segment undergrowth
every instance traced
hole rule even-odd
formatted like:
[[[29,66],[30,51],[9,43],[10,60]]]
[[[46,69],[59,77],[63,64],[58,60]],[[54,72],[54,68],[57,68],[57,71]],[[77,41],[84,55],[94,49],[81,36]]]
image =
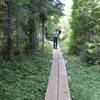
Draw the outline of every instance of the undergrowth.
[[[72,100],[100,100],[100,65],[90,65],[83,63],[80,62],[80,57],[73,55],[69,54],[68,51],[67,42],[65,45],[65,41],[63,45],[61,45],[62,50],[64,54],[64,56],[67,61],[68,65],[67,64],[67,69],[69,84],[70,89],[71,97]]]
[[[100,65],[90,66],[89,66],[85,64],[81,64],[80,59],[80,58],[76,56],[72,56],[67,54],[65,57],[67,60],[68,64],[68,68],[67,68],[69,83],[71,95],[72,100],[100,100]]]
[[[34,51],[32,55],[28,56],[23,56],[16,58],[11,61],[4,61],[1,63],[0,64],[0,100],[44,100],[44,98],[47,86],[49,73],[50,73],[50,60],[52,55],[51,52],[51,46],[47,44],[45,47],[44,52],[45,53],[41,53],[41,51]]]

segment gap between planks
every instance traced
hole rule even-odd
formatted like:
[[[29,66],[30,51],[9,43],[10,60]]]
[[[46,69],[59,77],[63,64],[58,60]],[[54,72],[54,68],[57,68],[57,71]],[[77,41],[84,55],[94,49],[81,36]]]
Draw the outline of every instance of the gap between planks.
[[[70,93],[68,83],[67,74],[65,64],[64,59],[62,55],[61,50],[59,47],[58,49],[54,49],[53,52],[53,58],[51,70],[51,73],[50,73],[48,85],[45,97],[45,100],[71,100],[70,97]]]

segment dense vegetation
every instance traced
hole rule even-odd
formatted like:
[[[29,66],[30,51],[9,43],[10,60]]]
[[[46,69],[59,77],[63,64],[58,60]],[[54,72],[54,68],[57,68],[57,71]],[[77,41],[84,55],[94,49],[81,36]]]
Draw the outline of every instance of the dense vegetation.
[[[45,43],[45,36],[46,38],[50,38],[50,36],[54,30],[56,25],[59,21],[59,19],[63,14],[63,7],[64,5],[58,0],[57,1],[53,0],[0,0],[0,100],[44,100],[45,93],[47,88],[48,76],[50,72],[50,60],[52,55],[51,50],[51,44]]]
[[[67,66],[68,77],[70,89],[71,97],[72,100],[100,100],[100,84],[99,86],[100,80],[100,0],[73,0],[73,3],[71,15],[67,18],[67,15],[66,18],[67,19],[70,19],[69,25],[68,23],[64,23],[64,20],[61,22],[65,24],[64,25],[64,27],[67,29],[64,29],[64,36],[63,40],[60,44],[66,60],[67,60],[68,65]],[[70,29],[69,27],[70,25]],[[65,37],[66,36],[68,37]]]
[[[46,44],[44,50],[45,54],[42,54],[40,50],[39,51],[35,51],[29,56],[25,56],[21,55],[21,56],[14,59],[8,62],[4,61],[1,63],[0,64],[0,100],[44,100],[44,98],[47,86],[48,81],[48,77],[50,73],[51,63],[50,65],[50,60],[52,56],[52,53],[51,44]]]
[[[69,85],[70,89],[71,97],[72,100],[99,100],[100,98],[100,84],[99,86],[100,80],[100,66],[99,64],[97,65],[98,64],[94,65],[89,65],[86,63],[82,63],[80,60],[80,56],[73,55],[68,53],[68,49],[69,51],[68,47],[64,46],[66,47],[62,47],[63,53],[64,51],[64,56],[67,61],[67,70]],[[64,41],[63,44],[64,45],[65,45]]]
[[[92,65],[90,68],[89,66],[85,64],[81,64],[80,62],[80,58],[77,56],[68,56],[68,53],[66,57],[66,58],[68,62],[68,66],[67,70],[68,74],[69,83],[71,95],[72,100],[100,100],[100,84],[99,86],[100,80],[100,67],[99,67],[100,65],[94,65],[96,66]]]
[[[61,46],[65,57],[68,61],[68,73],[71,96],[72,100],[100,100],[100,85],[99,87],[100,79],[100,67],[99,69],[100,63],[100,0],[73,0],[72,12],[71,17],[69,13],[63,16],[63,10],[64,5],[62,4],[60,0],[0,0],[0,100],[44,100],[45,91],[47,86],[48,76],[50,72],[50,63],[49,61],[51,57],[51,47],[48,43],[44,45],[45,41],[45,38],[52,40],[52,33],[55,28],[61,28],[62,34],[59,36],[61,41]],[[70,26],[68,19],[70,19]],[[60,19],[62,15],[62,19]],[[69,17],[70,16],[70,18],[66,18]]]
[[[76,54],[81,56],[81,60],[86,62],[90,64],[100,64],[100,0],[73,0],[73,5],[72,18],[71,25],[72,31],[70,39],[70,49],[71,53]]]
[[[33,49],[37,49],[38,47],[39,41],[41,38],[42,42],[42,51],[44,48],[44,37],[47,32],[52,33],[52,31],[54,31],[52,27],[52,29],[48,29],[51,23],[49,23],[50,21],[53,22],[53,28],[55,25],[58,21],[60,16],[64,14],[62,13],[63,9],[63,4],[58,0],[57,1],[51,0],[26,0],[0,0],[0,59],[4,58],[9,59],[13,58],[14,55],[19,55],[20,53],[24,53],[28,54],[32,52]],[[55,20],[58,20],[54,22],[53,21]]]

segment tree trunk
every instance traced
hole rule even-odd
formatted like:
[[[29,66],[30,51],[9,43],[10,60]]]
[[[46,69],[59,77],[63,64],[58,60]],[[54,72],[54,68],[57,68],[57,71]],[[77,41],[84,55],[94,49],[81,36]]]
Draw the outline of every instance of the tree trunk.
[[[42,52],[44,49],[44,31],[45,33],[44,24],[44,20],[42,23]]]
[[[33,45],[32,46],[33,40],[33,23],[30,17],[29,20],[29,49],[32,49]]]
[[[12,18],[11,20],[11,6],[9,2],[7,2],[7,25],[8,25],[7,29],[8,27],[7,32],[7,54],[9,61],[12,57],[12,35],[11,22]]]
[[[37,49],[37,35],[36,30],[36,26],[35,17],[33,20],[33,48],[36,49]],[[34,16],[35,16],[35,15],[34,14]]]
[[[20,34],[19,25],[19,20],[17,15],[16,20],[16,47],[19,53],[20,52],[19,49],[20,51],[19,44],[19,32]]]

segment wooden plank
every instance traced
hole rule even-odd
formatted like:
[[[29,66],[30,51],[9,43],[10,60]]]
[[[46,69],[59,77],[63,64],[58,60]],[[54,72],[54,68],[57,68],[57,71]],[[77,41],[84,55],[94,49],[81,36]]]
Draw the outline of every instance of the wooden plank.
[[[59,99],[57,100],[70,100],[70,95],[68,83],[66,69],[64,59],[61,53],[60,49],[58,50],[59,58]]]
[[[52,64],[51,73],[49,79],[49,81],[46,94],[45,99],[46,100],[57,100],[57,91],[58,77],[58,70],[57,72],[58,68],[58,64],[57,59],[58,61],[57,53],[54,49],[53,51],[53,60]]]
[[[45,98],[45,100],[70,100],[70,95],[68,83],[66,70],[65,65],[64,59],[61,52],[60,48],[56,49],[58,50],[53,50],[53,60],[52,64],[51,73],[49,79],[47,90]]]

